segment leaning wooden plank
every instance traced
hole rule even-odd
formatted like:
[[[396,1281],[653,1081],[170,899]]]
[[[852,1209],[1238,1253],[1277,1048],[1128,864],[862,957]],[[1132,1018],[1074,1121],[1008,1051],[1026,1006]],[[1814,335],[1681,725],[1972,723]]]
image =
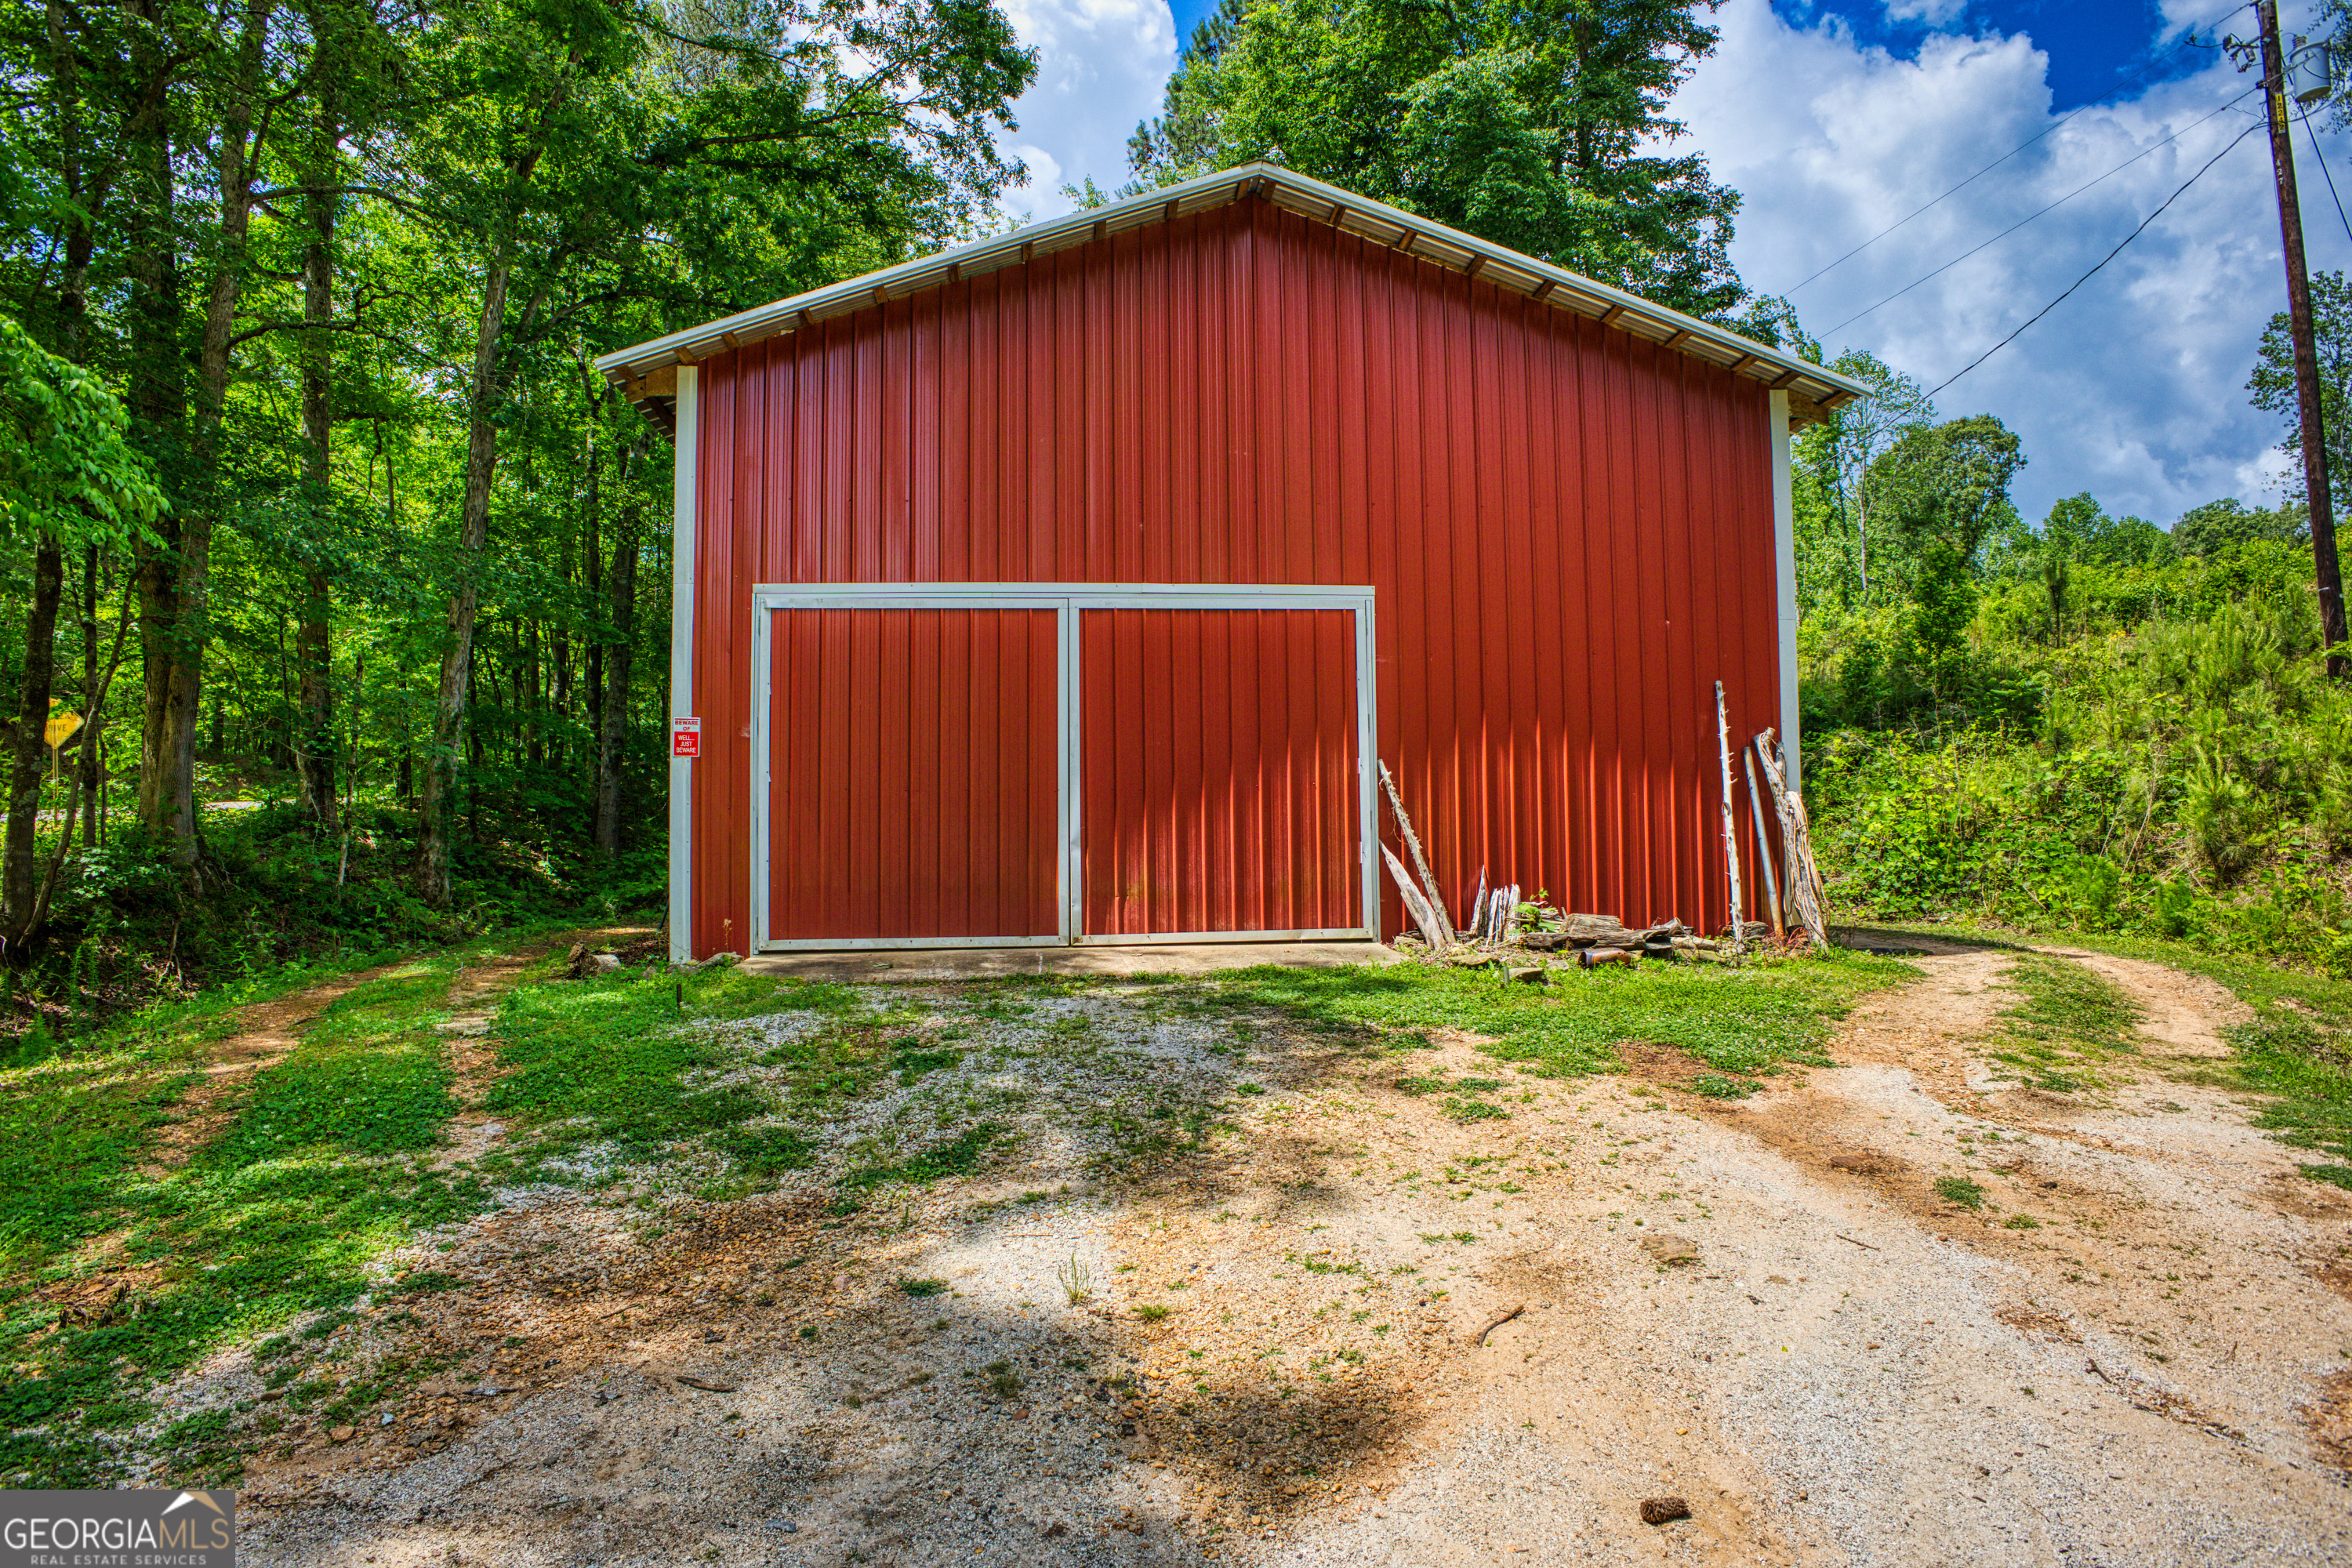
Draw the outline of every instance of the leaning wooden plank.
[[[1423,892],[1429,906],[1438,916],[1444,931],[1443,939],[1432,938],[1439,952],[1451,945],[1454,928],[1445,914],[1445,903],[1412,824],[1402,805],[1393,780],[1384,760],[1378,760],[1380,775],[1402,839],[1410,852],[1421,879]]]
[[[1736,952],[1745,946],[1742,934],[1745,918],[1739,849],[1737,839],[1729,755],[1727,711],[1723,683],[1718,679],[1714,683],[1718,726],[1718,745],[1721,791],[1720,815],[1727,860],[1730,912],[1731,944]]]
[[[1789,789],[1786,793],[1790,809],[1797,828],[1797,848],[1799,862],[1808,879],[1816,903],[1825,910],[1827,906],[1826,889],[1811,843],[1809,812],[1800,790]],[[1785,753],[1777,737],[1770,742],[1775,768],[1785,783],[1788,773]]]
[[[1753,740],[1756,755],[1774,800],[1781,825],[1790,906],[1811,939],[1823,949],[1831,946],[1816,874],[1811,870],[1810,847],[1800,810],[1786,784],[1771,731],[1768,728]]]
[[[1777,941],[1786,936],[1778,878],[1774,865],[1775,850],[1763,815],[1752,752],[1743,746],[1742,756],[1748,793],[1768,897],[1767,909],[1772,932]]]
[[[1444,954],[1452,944],[1441,921],[1415,886],[1410,874],[1392,850],[1383,844],[1381,849],[1398,888],[1402,900],[1433,952]]]
[[[1513,884],[1507,887],[1498,900],[1500,905],[1496,921],[1498,942],[1507,944],[1515,940],[1517,934],[1517,909],[1520,899],[1519,885]]]
[[[1781,827],[1784,855],[1785,887],[1790,909],[1811,940],[1827,946],[1826,920],[1815,880],[1806,868],[1807,846],[1778,751],[1769,731],[1759,737],[1755,749],[1759,767],[1773,795]]]
[[[1479,929],[1483,921],[1488,896],[1486,868],[1482,864],[1478,879],[1476,894],[1468,910],[1468,924],[1464,932],[1465,939],[1475,942],[1479,938]]]

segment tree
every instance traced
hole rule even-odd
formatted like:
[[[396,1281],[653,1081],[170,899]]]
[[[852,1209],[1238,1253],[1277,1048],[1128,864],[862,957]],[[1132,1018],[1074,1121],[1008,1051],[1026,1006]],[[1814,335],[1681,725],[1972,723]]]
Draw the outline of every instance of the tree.
[[[450,902],[454,795],[470,747],[465,730],[500,436],[526,363],[591,310],[644,328],[644,314],[614,306],[633,300],[707,316],[740,283],[758,278],[757,298],[773,298],[778,259],[796,251],[812,272],[887,263],[972,214],[1013,177],[992,134],[1034,70],[1001,12],[972,0],[895,0],[858,9],[777,9],[742,0],[684,7],[674,16],[623,0],[575,0],[566,6],[474,0],[431,63],[444,108],[422,136],[418,194],[445,250],[469,255],[480,285],[467,355],[463,492],[419,810],[418,889],[436,908]]]
[[[1986,539],[2015,515],[2008,492],[2015,475],[2027,462],[2017,437],[1991,415],[1979,415],[1906,429],[1870,468],[1861,488],[1881,511],[1900,553],[1916,561],[1930,551],[1973,569]]]
[[[2178,554],[2202,558],[2213,556],[2258,539],[2307,548],[2310,539],[2307,511],[2298,505],[2284,505],[2274,510],[2251,510],[2234,497],[2205,503],[2183,514],[2169,530],[2172,545]]]
[[[2326,469],[2331,495],[2352,495],[2345,487],[2352,470],[2352,287],[2342,271],[2314,273],[2309,281]],[[2301,463],[2303,434],[2289,314],[2282,311],[2272,318],[2262,335],[2256,364],[2248,384],[2253,405],[2287,421],[2282,449]]]
[[[1666,155],[1685,128],[1666,112],[1674,91],[1717,41],[1696,0],[1538,0],[1533,6],[1481,0],[1434,5],[1424,0],[1228,0],[1199,29],[1168,85],[1161,115],[1139,127],[1129,146],[1138,190],[1260,158],[1284,164],[1700,316],[1725,318],[1747,298],[1727,255],[1738,195],[1713,181],[1700,154]]]
[[[56,622],[64,594],[63,563],[68,550],[121,543],[145,534],[164,503],[147,463],[127,440],[125,411],[94,374],[41,349],[16,322],[0,316],[0,545],[35,552],[34,593],[29,608],[18,703],[9,739],[10,764],[5,847],[0,847],[0,940],[18,948],[38,930],[56,877],[39,875],[36,845],[46,727],[52,707]],[[69,812],[58,847],[60,862],[72,837]]]
[[[1822,531],[1838,535],[1842,559],[1838,573],[1849,607],[1863,607],[1873,602],[1873,492],[1864,481],[1874,466],[1910,432],[1925,428],[1934,417],[1934,407],[1916,381],[1895,371],[1867,353],[1848,351],[1830,367],[1865,383],[1870,391],[1840,405],[1820,423],[1808,427],[1796,439],[1792,456],[1799,489],[1811,493],[1816,506],[1826,509]]]
[[[2087,490],[2054,502],[2040,531],[2041,552],[2071,561],[2105,565],[2145,565],[2170,557],[2173,542],[2164,530],[2134,515],[2117,519],[2108,516]]]

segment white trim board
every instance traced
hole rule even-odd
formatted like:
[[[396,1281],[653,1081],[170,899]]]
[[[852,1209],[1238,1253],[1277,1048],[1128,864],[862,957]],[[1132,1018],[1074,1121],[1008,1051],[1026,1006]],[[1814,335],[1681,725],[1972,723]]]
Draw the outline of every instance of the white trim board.
[[[669,714],[673,719],[695,716],[694,680],[695,590],[698,531],[698,369],[688,365],[678,371],[674,459],[672,552],[674,564]],[[668,944],[671,963],[691,962],[693,955],[692,911],[692,790],[696,761],[673,757],[668,760]]]
[[[772,951],[1344,940],[1378,940],[1380,902],[1375,768],[1376,725],[1374,594],[1370,586],[1215,584],[929,583],[922,584],[759,584],[753,587],[751,881],[753,950]],[[789,608],[1053,608],[1057,615],[1060,887],[1058,934],[997,938],[769,939],[772,677],[771,641],[773,611]],[[1079,617],[1089,610],[1130,609],[1344,610],[1354,614],[1357,702],[1358,862],[1362,898],[1361,923],[1358,927],[1274,931],[1215,931],[1088,935],[1084,932],[1083,762],[1078,710],[1081,661]]]
[[[1790,440],[1792,434],[1787,392],[1770,393],[1771,473],[1778,612],[1780,733],[1789,789],[1801,792],[1800,683],[1798,663],[1799,616],[1793,532],[1793,509]]]

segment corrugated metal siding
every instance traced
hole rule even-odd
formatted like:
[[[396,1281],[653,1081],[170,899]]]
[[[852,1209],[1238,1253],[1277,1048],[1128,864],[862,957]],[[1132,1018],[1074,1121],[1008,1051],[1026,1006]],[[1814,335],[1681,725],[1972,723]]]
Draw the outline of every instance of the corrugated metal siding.
[[[704,364],[696,679],[707,756],[696,768],[695,944],[700,953],[740,942],[749,910],[749,619],[752,583],[971,581],[1372,583],[1377,592],[1379,737],[1458,914],[1481,869],[1580,909],[1720,927],[1727,918],[1716,802],[1712,680],[1726,680],[1736,735],[1777,721],[1769,404],[1762,387],[1622,333],[1252,201],[1123,235],[724,354]],[[1402,929],[1392,889],[1384,889],[1384,931]]]
[[[770,939],[1053,936],[1059,929],[1057,630],[1052,609],[772,610],[771,839]]]
[[[1084,931],[1088,935],[1332,930],[1361,927],[1362,898],[1357,830],[1355,626],[1352,612],[1327,610],[1087,610],[1079,615]]]

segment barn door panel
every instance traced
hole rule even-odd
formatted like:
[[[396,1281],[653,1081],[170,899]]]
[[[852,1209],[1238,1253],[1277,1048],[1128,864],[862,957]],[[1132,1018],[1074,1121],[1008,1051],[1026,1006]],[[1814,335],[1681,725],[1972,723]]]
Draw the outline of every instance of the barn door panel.
[[[762,947],[1062,941],[1061,754],[1058,605],[1032,607],[786,607],[768,611],[767,815],[761,826],[766,899]]]
[[[1354,610],[1303,608],[1079,608],[1081,941],[1224,934],[1346,935],[1365,927],[1360,836],[1359,628]]]

